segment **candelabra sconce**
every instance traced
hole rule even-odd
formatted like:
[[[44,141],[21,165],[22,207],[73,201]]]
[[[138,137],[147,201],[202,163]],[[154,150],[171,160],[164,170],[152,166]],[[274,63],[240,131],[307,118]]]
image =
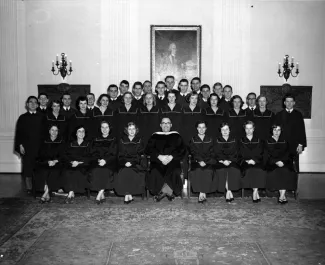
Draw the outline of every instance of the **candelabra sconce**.
[[[56,62],[54,65],[54,61],[52,61],[52,68],[51,70],[54,75],[58,75],[60,73],[63,79],[68,75],[69,76],[70,76],[73,70],[72,69],[72,62],[70,59],[69,65],[69,69],[67,69],[68,65],[68,59],[66,54],[65,53],[61,53],[61,59],[59,62],[59,55],[56,55]],[[56,65],[57,71],[57,72],[55,71],[55,67]]]
[[[287,80],[286,81],[289,79],[290,75],[293,77],[297,77],[299,73],[299,63],[297,62],[295,67],[294,62],[294,57],[291,58],[291,63],[289,63],[289,55],[285,55],[284,59],[283,60],[283,66],[282,64],[283,71],[281,71],[281,63],[279,63],[278,68],[278,72],[279,77],[283,77]],[[293,71],[296,66],[296,69],[294,74]]]

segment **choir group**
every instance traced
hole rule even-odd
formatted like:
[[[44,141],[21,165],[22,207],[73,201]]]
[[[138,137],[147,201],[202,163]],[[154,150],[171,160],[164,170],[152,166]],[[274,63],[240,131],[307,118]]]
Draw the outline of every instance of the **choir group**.
[[[304,121],[301,113],[294,108],[296,98],[289,93],[283,98],[284,109],[276,114],[267,108],[267,98],[263,95],[256,97],[256,93],[248,93],[245,104],[240,95],[233,95],[231,86],[218,83],[214,85],[211,92],[209,85],[201,85],[200,78],[193,78],[190,83],[185,79],[179,80],[178,89],[174,89],[175,81],[174,76],[167,76],[164,82],[160,81],[156,84],[154,93],[150,81],[134,83],[130,93],[128,81],[124,80],[119,85],[110,85],[107,90],[107,94],[100,94],[95,107],[95,95],[91,93],[77,98],[75,110],[71,105],[71,95],[64,92],[60,100],[53,100],[49,103],[49,97],[43,93],[37,98],[31,95],[26,102],[27,112],[20,116],[16,124],[15,151],[22,156],[22,174],[26,182],[27,189],[34,189],[42,192],[41,203],[50,201],[50,192],[64,190],[67,194],[66,203],[72,203],[76,193],[83,193],[87,190],[97,191],[96,203],[100,205],[105,199],[104,190],[114,190],[116,194],[124,196],[124,203],[128,204],[133,201],[132,195],[142,194],[148,189],[153,196],[154,200],[158,202],[165,197],[171,201],[181,193],[183,185],[181,171],[189,179],[193,191],[199,193],[198,203],[206,202],[206,194],[217,191],[224,192],[226,201],[230,203],[233,199],[232,192],[243,188],[253,189],[253,202],[260,202],[259,189],[278,190],[279,194],[278,202],[282,204],[287,203],[286,190],[296,190],[299,165],[299,155],[306,146],[306,137]]]

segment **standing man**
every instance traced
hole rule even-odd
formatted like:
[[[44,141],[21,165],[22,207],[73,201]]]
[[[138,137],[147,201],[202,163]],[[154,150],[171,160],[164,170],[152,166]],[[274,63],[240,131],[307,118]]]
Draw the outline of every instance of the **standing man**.
[[[141,82],[139,81],[138,81],[134,83],[132,89],[132,93],[134,97],[133,102],[132,100],[132,105],[133,105],[140,109],[141,108],[144,106],[143,103],[143,95],[142,97],[143,90],[143,86]]]
[[[216,95],[217,93],[218,99],[219,102],[223,96],[223,87],[221,83],[219,82],[218,82],[214,84],[213,89],[213,91]]]
[[[202,97],[201,95],[201,97],[198,103],[198,104],[202,110],[208,108],[209,106],[210,90],[210,86],[206,84],[202,85],[200,89]]]
[[[39,105],[37,108],[37,111],[45,115],[46,117],[46,115],[48,111],[48,110],[47,106],[49,101],[48,96],[46,93],[40,93],[38,97],[38,101]]]
[[[176,97],[178,96],[179,92],[177,89],[174,89],[175,83],[175,77],[173,76],[168,76],[165,78],[166,88],[166,96],[168,92],[171,91],[175,92],[176,93]]]
[[[98,107],[95,106],[95,95],[92,93],[88,93],[87,96],[88,101],[88,105],[87,108],[91,115],[90,115],[92,118],[94,110]]]
[[[120,83],[119,89],[120,93],[120,96],[119,94],[118,98],[122,103],[122,99],[125,92],[126,93],[128,90],[129,92],[129,82],[126,80],[122,80]]]
[[[71,99],[71,95],[67,92],[66,92],[62,95],[61,99],[63,106],[61,110],[60,109],[60,114],[64,115],[67,121],[69,122],[70,118],[76,113],[76,109],[72,108],[71,105],[72,100]]]
[[[160,81],[159,81],[156,86],[156,106],[160,109],[168,103],[166,95],[166,84],[164,82]]]
[[[146,80],[143,84],[143,90],[144,94],[150,93],[154,92],[152,90],[152,83],[148,80]]]
[[[234,107],[231,104],[231,100],[233,92],[232,87],[230,85],[226,85],[224,88],[224,96],[219,102],[219,107],[226,112],[227,112]]]
[[[32,189],[32,181],[33,173],[40,146],[42,142],[42,138],[44,135],[43,130],[45,122],[45,116],[36,110],[38,106],[38,99],[34,96],[29,96],[26,102],[26,106],[27,112],[21,115],[18,119],[16,126],[15,136],[14,149],[22,158],[22,176],[26,186],[27,191],[30,192]]]
[[[250,118],[253,117],[253,113],[256,108],[256,99],[257,97],[255,93],[253,92],[251,92],[247,95],[246,100],[246,106],[247,104],[246,112],[247,114]]]
[[[107,89],[107,93],[109,96],[109,107],[114,111],[119,108],[122,104],[122,103],[118,97],[118,89],[117,85],[113,84],[111,84]]]
[[[284,101],[285,109],[281,111],[276,114],[276,124],[282,125],[284,136],[288,143],[289,147],[289,151],[290,155],[293,160],[295,167],[296,171],[299,172],[299,156],[307,145],[305,126],[304,120],[302,114],[298,110],[294,109],[295,103],[295,99],[294,95],[290,94],[285,94]]]
[[[191,87],[192,91],[198,93],[196,94],[200,94],[201,80],[199,77],[194,77],[191,81]]]
[[[187,106],[188,106],[189,102],[188,101],[188,91],[189,83],[187,79],[181,79],[179,83],[178,90],[179,88],[179,94],[177,98],[176,96],[176,103],[180,104],[182,107]]]

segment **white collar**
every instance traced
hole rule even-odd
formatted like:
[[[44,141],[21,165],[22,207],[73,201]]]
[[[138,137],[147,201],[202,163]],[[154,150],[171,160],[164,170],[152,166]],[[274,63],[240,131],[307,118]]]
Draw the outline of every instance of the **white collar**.
[[[176,131],[172,131],[168,132],[156,132],[152,134],[166,135],[175,134],[180,134]]]
[[[292,109],[290,110],[286,108],[286,111],[290,113],[294,110]]]
[[[42,110],[46,110],[47,108],[48,107],[44,107],[40,106],[41,111]]]
[[[161,99],[159,98],[164,99],[165,97],[165,95],[158,95],[157,93],[158,98]]]
[[[89,110],[93,110],[94,108],[94,106],[90,107],[89,105],[88,108]]]
[[[137,97],[135,96],[133,97],[137,100],[140,100],[141,98],[141,96]]]
[[[186,93],[180,93],[181,96],[186,96],[188,94]]]
[[[251,111],[251,109],[255,110],[256,109],[256,105],[253,107],[248,106],[248,110],[249,108]]]
[[[69,107],[63,106],[64,110],[70,110],[70,105]]]
[[[224,98],[224,99],[226,102],[230,102],[231,99],[227,100],[229,99]]]
[[[30,114],[36,114],[36,111],[29,111]]]

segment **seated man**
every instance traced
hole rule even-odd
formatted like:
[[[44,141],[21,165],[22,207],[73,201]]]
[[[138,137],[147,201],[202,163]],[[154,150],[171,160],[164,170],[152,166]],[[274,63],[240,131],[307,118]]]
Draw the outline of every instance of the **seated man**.
[[[158,202],[166,196],[171,201],[175,198],[173,194],[178,195],[182,191],[183,183],[180,176],[181,172],[181,167],[180,162],[183,158],[186,150],[181,137],[176,131],[170,131],[172,124],[170,118],[163,118],[160,125],[162,132],[157,132],[153,134],[149,140],[145,153],[150,156],[151,166],[150,172],[147,178],[147,187],[154,195],[154,201]]]

